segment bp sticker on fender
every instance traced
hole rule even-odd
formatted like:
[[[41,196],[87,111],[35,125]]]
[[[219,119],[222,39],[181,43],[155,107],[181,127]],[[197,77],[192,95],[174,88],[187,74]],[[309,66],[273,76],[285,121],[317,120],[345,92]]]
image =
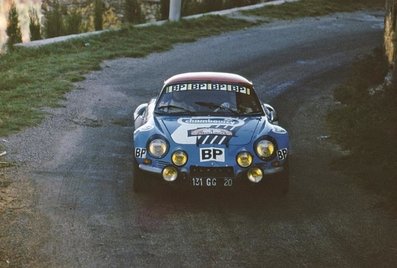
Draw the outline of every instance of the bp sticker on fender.
[[[288,149],[286,148],[284,148],[277,151],[277,156],[278,160],[283,160],[287,158],[288,154]]]
[[[214,161],[219,162],[225,162],[225,150],[222,148],[217,148],[211,147],[209,148],[200,148],[200,162]]]
[[[146,148],[136,148],[135,151],[135,157],[138,158],[146,158],[146,154],[147,152]]]

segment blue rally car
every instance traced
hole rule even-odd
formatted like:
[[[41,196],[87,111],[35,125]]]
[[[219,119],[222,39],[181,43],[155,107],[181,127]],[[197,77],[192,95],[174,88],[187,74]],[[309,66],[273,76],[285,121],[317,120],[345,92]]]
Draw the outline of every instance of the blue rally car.
[[[289,140],[287,131],[279,126],[275,110],[270,105],[260,102],[250,81],[239,75],[227,73],[205,72],[195,72],[176,75],[166,80],[158,97],[138,106],[134,112],[135,128],[133,139],[134,156],[133,171],[133,188],[136,193],[148,190],[149,180],[164,180],[169,184],[183,183],[195,188],[234,187],[245,184],[268,188],[276,186],[283,193],[288,192],[289,182],[288,158],[289,154]]]

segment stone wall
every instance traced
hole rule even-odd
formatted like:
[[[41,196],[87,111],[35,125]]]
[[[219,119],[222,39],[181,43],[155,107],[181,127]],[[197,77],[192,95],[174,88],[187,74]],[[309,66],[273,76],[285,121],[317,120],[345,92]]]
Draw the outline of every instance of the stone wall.
[[[152,22],[157,20],[160,18],[160,14],[161,6],[160,0],[141,0],[141,9],[146,21],[148,21]]]
[[[124,14],[124,10],[125,0],[103,0],[104,8],[104,27],[108,28],[113,23],[117,26],[123,22]],[[84,21],[90,21],[94,13],[94,0],[58,0],[62,5],[67,7],[67,10],[77,10],[82,13]],[[140,5],[142,14],[146,21],[153,21],[157,20],[160,16],[160,0],[137,0]],[[43,0],[43,8],[44,13],[48,5],[47,3],[54,0]],[[87,23],[91,25],[91,22]]]

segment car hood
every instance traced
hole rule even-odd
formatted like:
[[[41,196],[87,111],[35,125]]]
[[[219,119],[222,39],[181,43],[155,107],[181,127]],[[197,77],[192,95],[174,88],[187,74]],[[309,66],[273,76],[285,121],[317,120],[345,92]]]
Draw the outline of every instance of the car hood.
[[[178,144],[211,144],[240,145],[244,145],[250,143],[256,132],[256,130],[260,121],[260,117],[252,117],[248,118],[238,117],[182,117],[178,118],[174,117],[158,117],[157,120],[159,124],[163,125],[174,142]]]

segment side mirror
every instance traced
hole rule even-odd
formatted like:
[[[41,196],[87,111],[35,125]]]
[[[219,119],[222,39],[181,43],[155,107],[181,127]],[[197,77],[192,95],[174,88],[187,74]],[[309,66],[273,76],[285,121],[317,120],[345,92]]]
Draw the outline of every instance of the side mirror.
[[[264,105],[263,103],[263,107],[270,123],[277,125],[278,125],[278,116],[276,110],[270,105],[265,103]]]
[[[148,106],[148,104],[146,103],[142,104],[141,104],[135,109],[134,114],[134,123],[135,129],[136,129],[142,125],[144,120],[144,115],[146,110]]]

